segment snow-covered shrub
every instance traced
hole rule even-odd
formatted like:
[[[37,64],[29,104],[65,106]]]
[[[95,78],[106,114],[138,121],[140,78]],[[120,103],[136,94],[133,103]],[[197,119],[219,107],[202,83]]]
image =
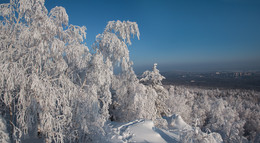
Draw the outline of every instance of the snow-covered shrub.
[[[206,132],[202,132],[200,128],[198,127],[197,126],[197,120],[194,126],[189,125],[183,120],[181,116],[177,114],[172,114],[174,115],[168,117],[164,117],[166,121],[167,119],[168,125],[168,129],[176,135],[178,135],[178,141],[182,143],[222,143],[223,141],[220,134],[216,133],[217,132],[212,132],[208,130]]]
[[[258,142],[259,130],[259,126],[255,126],[260,123],[258,118],[260,118],[259,113],[260,108],[258,103],[259,99],[259,92],[252,91],[234,90],[214,90],[194,88],[190,87],[176,86],[171,86],[169,89],[169,100],[167,100],[167,106],[171,109],[172,113],[178,113],[183,117],[184,121],[191,125],[195,123],[195,119],[197,119],[197,126],[201,128],[204,132],[209,129],[212,131],[219,133],[222,137],[224,142],[247,142],[247,140],[251,142]]]
[[[191,124],[193,120],[192,119],[190,116],[192,111],[191,107],[188,102],[193,102],[192,97],[189,93],[184,90],[183,91],[179,91],[178,87],[172,86],[170,86],[169,91],[169,96],[167,101],[166,99],[166,104],[169,109],[170,109],[172,115],[173,114],[178,114],[182,116],[187,123]]]
[[[227,102],[222,100],[223,99],[218,99],[220,100],[216,100],[214,104],[212,105],[210,115],[211,113],[212,118],[209,121],[208,125],[205,126],[210,129],[212,131],[220,133],[223,138],[225,142],[238,142],[242,141],[243,129],[243,127],[245,123],[244,121],[239,119],[238,113],[230,107],[229,108]]]
[[[169,120],[168,121],[169,128],[181,130],[185,131],[186,130],[190,130],[192,129],[190,125],[189,125],[183,120],[181,116],[177,114],[173,114],[173,115],[165,119]]]
[[[180,142],[185,143],[222,143],[223,141],[220,135],[220,134],[213,132],[215,133],[204,133],[198,128],[193,128],[195,129],[184,131],[180,136]]]
[[[144,118],[148,119],[152,119],[156,118],[156,110],[155,101],[157,97],[157,93],[151,88],[143,86],[145,85],[140,84],[138,80],[137,79],[133,80],[132,80],[128,78],[119,78],[122,76],[114,78],[113,83],[114,94],[113,95],[113,103],[111,106],[110,110],[111,114],[115,120],[120,121],[130,121],[136,119]],[[122,74],[127,77],[128,77],[128,74]]]
[[[224,98],[226,99],[226,100],[230,105],[232,107],[236,110],[239,115],[240,119],[245,121],[244,128],[244,132],[243,136],[244,136],[252,142],[259,142],[260,128],[260,127],[255,125],[260,124],[260,107],[259,102],[258,104],[260,98],[260,94],[259,92],[251,91],[242,91],[230,90]]]

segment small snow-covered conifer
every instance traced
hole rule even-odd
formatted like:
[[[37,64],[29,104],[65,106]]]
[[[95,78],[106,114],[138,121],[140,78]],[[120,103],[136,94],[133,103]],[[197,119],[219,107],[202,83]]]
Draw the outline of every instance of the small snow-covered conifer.
[[[169,109],[166,105],[166,102],[168,98],[169,94],[169,93],[162,85],[162,80],[166,78],[165,77],[161,75],[158,69],[157,68],[157,63],[154,63],[153,69],[152,71],[148,71],[148,70],[143,73],[141,77],[140,82],[147,86],[151,86],[156,92],[157,96],[155,103],[157,111],[157,115],[158,117],[165,116],[169,115]]]
[[[157,63],[154,63],[153,70],[154,71],[146,71],[142,74],[142,78],[139,80],[142,82],[146,85],[152,84],[153,85],[162,85],[161,81],[166,78],[160,74],[158,69],[157,68]]]

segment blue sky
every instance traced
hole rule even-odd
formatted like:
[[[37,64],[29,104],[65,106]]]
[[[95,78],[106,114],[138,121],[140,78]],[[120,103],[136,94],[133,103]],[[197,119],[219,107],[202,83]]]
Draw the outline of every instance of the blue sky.
[[[129,47],[131,60],[133,60],[135,69],[140,71],[152,67],[153,63],[157,62],[159,67],[162,71],[173,70],[251,70],[260,69],[260,0],[46,0],[46,6],[49,10],[56,6],[62,6],[66,8],[70,20],[70,24],[87,26],[87,45],[90,47],[98,33],[102,33],[108,21],[113,20],[127,20],[134,21],[138,23],[141,35],[139,41],[134,39],[131,46]]]

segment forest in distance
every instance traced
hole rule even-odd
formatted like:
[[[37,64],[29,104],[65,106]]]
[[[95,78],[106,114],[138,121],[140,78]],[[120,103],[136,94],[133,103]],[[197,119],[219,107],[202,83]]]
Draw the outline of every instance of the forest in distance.
[[[57,6],[49,10],[45,7],[45,0],[10,0],[10,3],[0,4],[0,143],[29,143],[33,142],[46,143],[126,143],[131,142],[168,143],[260,143],[260,92],[256,90],[247,90],[236,88],[235,84],[228,88],[210,88],[201,84],[203,80],[211,87],[218,87],[225,79],[246,81],[253,76],[259,77],[258,73],[226,73],[218,72],[207,74],[182,73],[173,75],[160,73],[156,63],[138,77],[133,68],[133,63],[130,58],[128,49],[134,37],[139,38],[140,34],[137,22],[127,21],[108,21],[102,33],[98,34],[92,46],[88,47],[85,42],[87,32],[86,27],[69,24],[69,16],[64,7]],[[210,79],[216,81],[211,83]]]
[[[168,85],[182,85],[196,87],[211,89],[239,89],[260,91],[260,71],[235,72],[230,71],[200,72],[196,72],[174,71],[170,71],[168,72],[161,72],[162,75],[166,77],[166,79],[162,81],[163,84]]]

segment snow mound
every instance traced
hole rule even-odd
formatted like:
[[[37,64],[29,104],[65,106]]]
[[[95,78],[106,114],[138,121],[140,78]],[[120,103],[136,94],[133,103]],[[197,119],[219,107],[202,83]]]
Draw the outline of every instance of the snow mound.
[[[161,136],[155,129],[156,129],[154,125],[153,121],[147,120],[143,120],[143,121],[138,123],[131,126],[129,126],[129,130],[133,135],[130,141],[137,142],[142,142],[159,143],[166,143],[166,142]]]
[[[167,120],[169,125],[168,125],[171,129],[186,130],[192,130],[192,127],[185,122],[180,115],[176,114],[175,114],[170,117],[166,117],[166,121]]]
[[[137,120],[133,121],[123,124],[112,122],[113,126],[112,129],[114,133],[113,134],[110,140],[110,142],[140,142],[159,143],[166,143],[166,142],[156,130],[153,121],[149,120],[139,119],[141,120]]]

